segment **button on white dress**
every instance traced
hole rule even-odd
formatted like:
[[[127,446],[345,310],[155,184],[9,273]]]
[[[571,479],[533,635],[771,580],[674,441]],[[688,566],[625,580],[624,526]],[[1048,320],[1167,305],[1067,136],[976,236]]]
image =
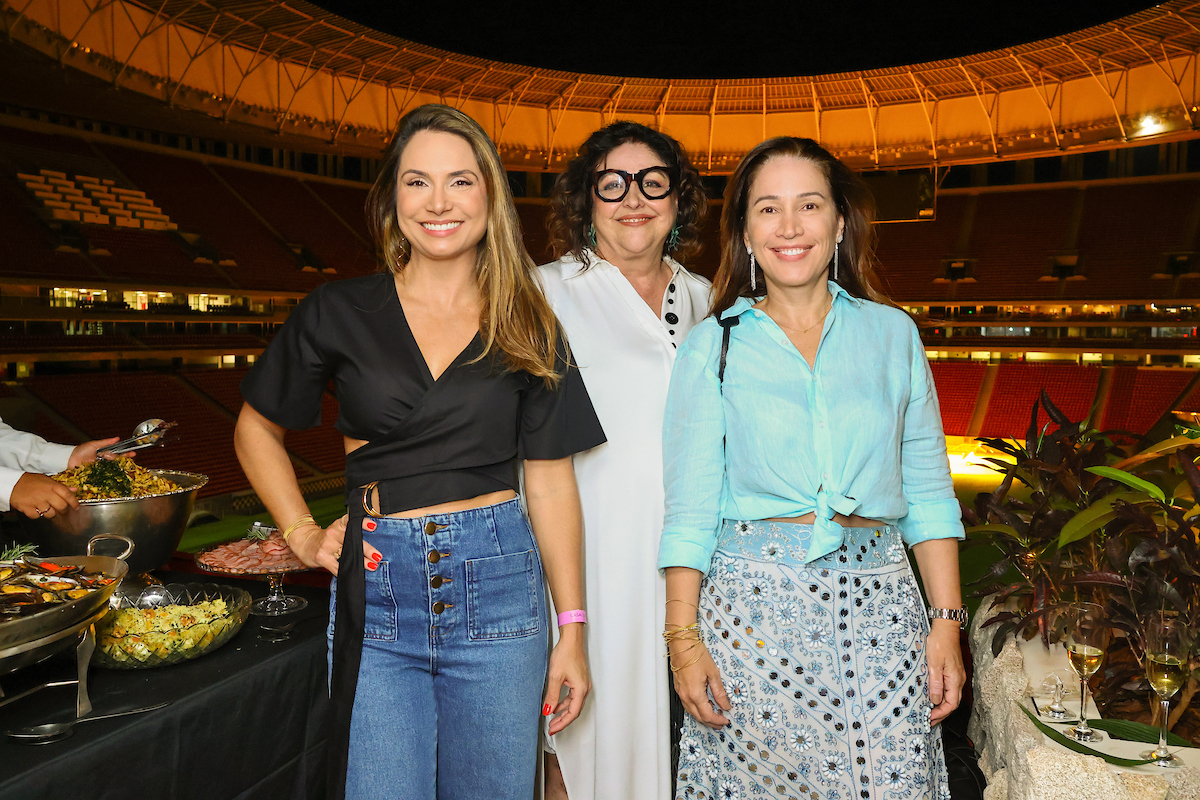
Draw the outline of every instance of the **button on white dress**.
[[[655,313],[614,265],[593,256],[588,268],[569,255],[537,270],[546,294],[566,332],[570,347],[607,438],[608,442],[573,458],[583,509],[588,651],[593,688],[580,718],[552,739],[570,800],[666,800],[670,797],[669,692],[661,633],[664,625],[665,581],[655,567],[663,519],[662,436],[664,406],[677,346],[708,312],[710,283],[668,259],[674,274],[663,298],[661,314]]]

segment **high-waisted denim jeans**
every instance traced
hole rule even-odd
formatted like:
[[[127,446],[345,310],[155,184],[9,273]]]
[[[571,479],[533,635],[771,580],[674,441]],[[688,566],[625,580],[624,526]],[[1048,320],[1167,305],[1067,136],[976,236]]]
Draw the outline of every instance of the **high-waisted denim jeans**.
[[[546,672],[547,615],[539,553],[517,499],[488,507],[411,519],[383,518],[365,520],[363,537],[384,555],[377,570],[366,572],[364,643],[351,725],[346,800],[385,798],[392,800],[527,800],[533,795],[541,698]]]

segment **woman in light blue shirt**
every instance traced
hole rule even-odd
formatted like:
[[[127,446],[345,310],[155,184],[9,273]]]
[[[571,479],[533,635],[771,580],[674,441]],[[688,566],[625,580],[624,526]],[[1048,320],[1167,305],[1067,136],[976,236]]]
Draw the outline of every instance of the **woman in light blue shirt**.
[[[723,257],[714,284],[714,314],[698,325],[678,353],[668,396],[664,437],[666,514],[658,564],[667,573],[666,637],[677,689],[686,710],[677,797],[741,797],[766,791],[772,796],[822,798],[949,798],[938,723],[958,705],[965,676],[958,641],[962,610],[956,547],[964,532],[949,470],[934,384],[915,324],[874,287],[871,196],[850,170],[810,139],[778,138],[762,143],[744,157],[728,184],[722,220]],[[913,547],[931,607],[926,613],[903,547]]]

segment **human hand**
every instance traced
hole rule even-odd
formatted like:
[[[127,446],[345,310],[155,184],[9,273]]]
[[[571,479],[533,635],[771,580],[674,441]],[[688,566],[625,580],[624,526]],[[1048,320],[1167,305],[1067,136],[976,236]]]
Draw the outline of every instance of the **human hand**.
[[[118,436],[105,439],[88,441],[76,446],[69,457],[68,468],[73,468],[95,460],[97,450],[115,443],[120,440]],[[115,458],[115,455],[105,454],[104,458]],[[124,455],[132,456],[133,452]]]
[[[930,724],[935,726],[948,716],[961,702],[965,676],[959,633],[960,627],[957,621],[936,619],[931,622],[931,630],[926,643],[927,664],[928,668],[927,681],[930,701],[932,705]]]
[[[289,535],[288,544],[302,562],[311,567],[322,567],[336,576],[342,551],[346,527],[349,519],[348,515],[343,515],[328,527],[323,529],[314,522],[302,525]],[[365,570],[374,571],[382,559],[382,553],[365,541],[363,545]]]
[[[549,725],[549,733],[553,735],[563,730],[579,716],[591,687],[589,670],[583,644],[583,633],[584,623],[571,623],[561,626],[559,640],[551,652],[549,662],[547,688],[542,710],[544,716],[555,715]],[[569,690],[566,696],[560,699],[563,685]]]
[[[730,720],[715,711],[709,698],[709,692],[720,709],[727,712],[731,707],[719,670],[703,642],[698,639],[685,638],[670,642],[669,647],[671,665],[674,672],[675,689],[686,711],[698,721],[712,728],[719,729],[730,725]]]
[[[10,497],[10,506],[32,519],[53,517],[69,508],[77,508],[79,504],[75,496],[75,490],[45,475],[26,472],[17,480]]]

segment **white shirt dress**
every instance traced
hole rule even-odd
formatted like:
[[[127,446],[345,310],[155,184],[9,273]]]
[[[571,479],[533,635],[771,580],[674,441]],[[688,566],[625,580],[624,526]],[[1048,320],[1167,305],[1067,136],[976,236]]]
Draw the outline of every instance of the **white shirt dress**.
[[[546,294],[566,332],[570,347],[607,438],[607,443],[573,458],[583,508],[586,599],[589,617],[587,643],[593,688],[579,719],[549,740],[556,751],[570,800],[666,800],[670,797],[669,692],[663,641],[665,580],[655,567],[664,511],[662,444],[663,412],[676,350],[709,308],[709,283],[668,258],[673,275],[663,298],[661,314],[656,314],[615,266],[594,256],[588,268],[569,255],[537,270]]]

